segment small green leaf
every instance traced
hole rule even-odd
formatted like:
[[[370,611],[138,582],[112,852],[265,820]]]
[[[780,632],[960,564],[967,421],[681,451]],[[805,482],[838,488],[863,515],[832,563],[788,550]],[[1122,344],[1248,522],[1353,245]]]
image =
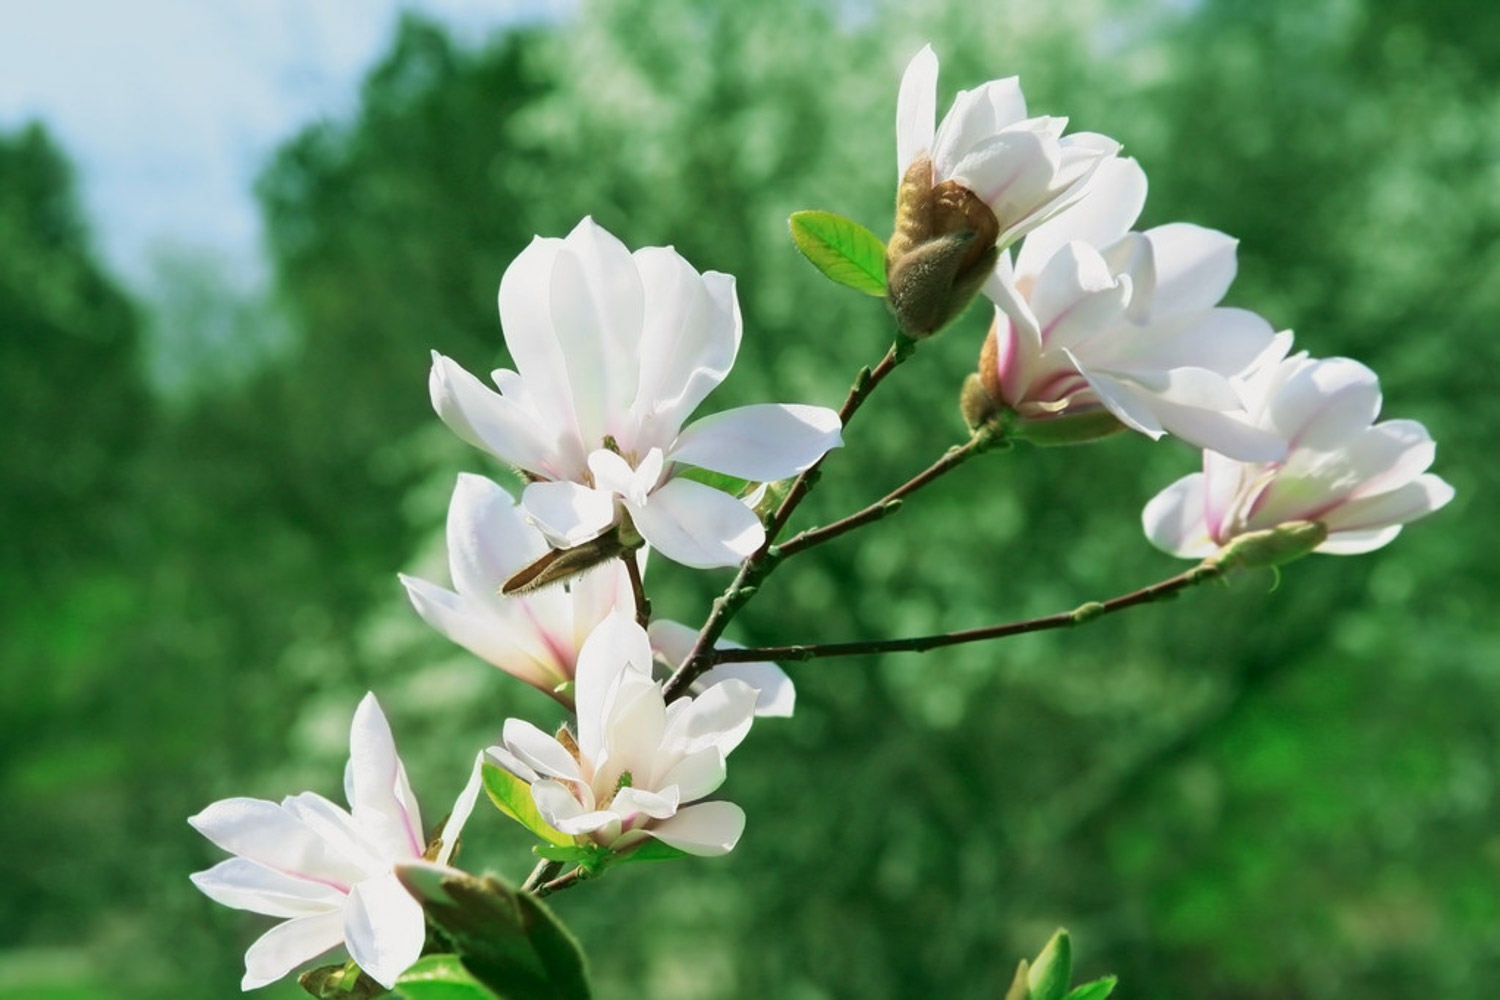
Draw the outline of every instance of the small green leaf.
[[[573,845],[563,846],[542,844],[533,847],[533,853],[549,861],[577,864],[593,871],[603,866],[609,859],[611,855],[608,849],[593,845]]]
[[[1071,982],[1072,967],[1071,946],[1069,935],[1063,928],[1055,932],[1042,951],[1032,963],[1028,974],[1029,1000],[1063,1000]]]
[[[800,211],[792,214],[789,221],[792,237],[797,247],[809,261],[831,280],[876,297],[884,297],[886,293],[885,245],[873,232],[853,221],[826,211]]]
[[[615,863],[623,863],[635,861],[651,861],[668,860],[690,856],[687,852],[671,846],[655,838],[651,838],[643,842],[639,846],[615,857]]]
[[[572,837],[553,828],[543,820],[537,808],[528,783],[495,764],[486,761],[482,767],[482,779],[485,790],[498,808],[548,844],[571,847],[574,842]]]
[[[388,993],[385,987],[368,976],[352,960],[345,963],[319,967],[303,973],[298,977],[298,983],[307,993],[320,1000],[372,1000]]]
[[[738,497],[746,493],[752,485],[751,481],[694,466],[686,466],[676,477],[700,483],[734,496]]]
[[[1111,993],[1117,982],[1117,977],[1110,975],[1076,987],[1065,996],[1064,1000],[1105,1000]]]
[[[457,954],[434,954],[422,958],[398,978],[395,988],[395,995],[408,1000],[497,1000],[497,995],[478,981],[466,968]]]

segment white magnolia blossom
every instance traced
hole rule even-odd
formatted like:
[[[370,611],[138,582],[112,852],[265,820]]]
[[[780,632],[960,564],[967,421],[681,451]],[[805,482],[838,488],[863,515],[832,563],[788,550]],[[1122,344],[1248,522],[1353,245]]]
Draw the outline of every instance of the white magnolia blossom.
[[[616,609],[634,616],[635,602],[627,570],[617,558],[561,585],[507,597],[500,593],[503,582],[549,550],[541,531],[529,524],[509,494],[499,484],[479,475],[460,474],[450,502],[447,524],[447,546],[454,591],[404,574],[400,578],[416,611],[438,632],[509,674],[549,694],[570,709],[574,708],[573,682],[580,648],[595,627]],[[796,695],[790,678],[774,663],[759,662],[718,666],[698,679],[694,691],[732,675],[759,691],[756,714],[790,716]],[[683,661],[696,638],[696,629],[661,619],[650,624],[652,648],[674,667]],[[633,556],[644,574],[647,550],[643,548]],[[741,648],[721,640],[720,648]]]
[[[1017,76],[988,82],[973,90],[960,92],[939,126],[934,127],[939,63],[929,44],[910,61],[900,84],[896,124],[898,178],[904,179],[915,160],[924,155],[931,159],[933,186],[952,180],[972,192],[994,212],[999,228],[998,246],[1005,247],[1082,196],[1094,172],[1117,153],[1120,144],[1097,133],[1063,134],[1067,118],[1029,117]]]
[[[435,354],[429,387],[437,414],[462,438],[521,469],[534,479],[521,496],[525,512],[557,548],[571,548],[609,531],[627,513],[636,531],[667,558],[693,567],[733,566],[755,551],[765,539],[759,517],[740,499],[682,475],[690,465],[753,482],[775,481],[802,472],[842,441],[837,413],[819,406],[760,404],[715,413],[684,427],[686,419],[729,372],[740,344],[741,320],[732,276],[714,272],[699,273],[671,248],[649,247],[632,253],[617,239],[586,217],[565,239],[536,238],[505,271],[499,291],[499,313],[516,371],[497,370],[493,392],[447,357]]]
[[[1210,557],[1239,536],[1297,522],[1321,524],[1328,536],[1314,551],[1335,554],[1357,554],[1377,549],[1392,540],[1406,523],[1435,511],[1452,499],[1453,487],[1427,471],[1435,456],[1435,445],[1420,422],[1405,419],[1375,423],[1382,401],[1376,374],[1362,364],[1346,358],[1310,359],[1304,351],[1286,358],[1291,336],[1282,334],[1261,365],[1243,381],[1243,391],[1256,423],[1286,442],[1286,459],[1273,462],[1242,462],[1205,450],[1202,472],[1186,476],[1153,498],[1142,513],[1147,537],[1160,548],[1184,558]]]
[[[1236,241],[1220,232],[1185,223],[1165,224],[1142,233],[1129,231],[1145,203],[1146,175],[1133,159],[1118,159],[1103,165],[1082,201],[1028,235],[1014,261],[1004,254],[984,292],[997,304],[994,327],[979,373],[989,395],[1025,422],[1041,423],[1107,412],[1128,428],[1158,439],[1168,432],[1193,444],[1249,461],[1281,458],[1283,443],[1250,420],[1232,383],[1270,346],[1275,332],[1263,318],[1247,310],[1217,306],[1236,274]]]
[[[720,787],[726,775],[725,757],[744,739],[753,719],[756,691],[737,679],[725,679],[694,697],[665,702],[661,684],[652,679],[652,652],[646,633],[627,616],[617,613],[607,616],[585,643],[578,660],[576,739],[563,742],[521,719],[506,720],[502,744],[485,751],[492,761],[529,783],[539,814],[552,828],[618,853],[653,837],[686,853],[704,856],[722,855],[733,849],[743,830],[745,815],[737,805],[724,801],[697,802]]]
[[[341,943],[361,969],[387,988],[419,957],[426,933],[422,908],[395,879],[393,864],[422,857],[428,846],[419,810],[386,720],[373,694],[366,694],[355,713],[350,736],[351,751],[344,781],[349,810],[309,791],[274,802],[250,798],[231,798],[214,803],[188,821],[213,843],[237,856],[190,876],[197,887],[215,901],[231,907],[286,919],[255,941],[246,953],[245,991],[268,984]],[[434,861],[446,863],[478,795],[479,762],[441,832]]]

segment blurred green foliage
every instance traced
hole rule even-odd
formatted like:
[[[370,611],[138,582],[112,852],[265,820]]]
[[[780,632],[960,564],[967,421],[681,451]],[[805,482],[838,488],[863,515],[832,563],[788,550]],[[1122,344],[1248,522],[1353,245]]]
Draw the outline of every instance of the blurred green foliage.
[[[597,0],[568,23],[530,28],[467,51],[421,20],[406,20],[348,122],[316,126],[287,142],[260,181],[276,271],[275,301],[232,312],[239,328],[285,326],[292,340],[251,367],[203,362],[189,386],[164,400],[143,376],[147,322],[193,323],[213,278],[186,270],[169,310],[146,318],[96,265],[60,153],[38,127],[0,138],[0,406],[6,437],[0,488],[0,792],[0,997],[236,996],[242,949],[268,923],[198,897],[185,876],[219,858],[183,819],[220,796],[336,792],[352,705],[366,688],[379,692],[433,821],[507,715],[555,721],[554,706],[429,634],[402,601],[396,570],[443,577],[440,522],[458,470],[499,471],[437,424],[423,390],[429,349],[481,371],[504,360],[493,303],[500,272],[533,234],[561,235],[588,213],[634,246],[671,242],[698,267],[736,274],[747,328],[738,368],[710,406],[767,400],[837,403],[855,368],[878,359],[892,332],[879,302],[828,284],[795,252],[785,226],[792,210],[827,208],[886,232],[895,177],[892,120],[900,69],[926,40],[941,54],[944,92],[1020,72],[1032,108],[1120,138],[1152,178],[1145,224],[1194,220],[1242,239],[1235,303],[1261,311],[1317,355],[1355,355],[1381,373],[1392,415],[1423,419],[1441,444],[1438,470],[1460,490],[1452,506],[1372,557],[1307,559],[1274,580],[1258,574],[1071,631],[931,654],[798,665],[798,716],[762,725],[736,756],[726,793],[748,809],[750,828],[731,858],[628,869],[555,899],[591,957],[602,995],[673,998],[995,996],[1058,923],[1074,930],[1083,977],[1116,971],[1126,999],[1477,995],[1500,971],[1499,632],[1491,622],[1497,587],[1494,438],[1500,430],[1500,169],[1500,29],[1490,3],[1103,0],[1057,5]],[[921,495],[868,535],[807,553],[784,567],[731,631],[742,642],[808,641],[936,631],[1061,610],[1176,572],[1140,538],[1138,506],[1195,461],[1186,448],[1123,437],[1085,449],[987,455]],[[986,322],[978,308],[909,363],[854,425],[802,519],[810,525],[862,505],[924,466],[963,434],[955,399]],[[655,563],[650,580],[658,614],[699,620],[724,578]],[[470,825],[465,864],[523,876],[526,840],[484,811]]]

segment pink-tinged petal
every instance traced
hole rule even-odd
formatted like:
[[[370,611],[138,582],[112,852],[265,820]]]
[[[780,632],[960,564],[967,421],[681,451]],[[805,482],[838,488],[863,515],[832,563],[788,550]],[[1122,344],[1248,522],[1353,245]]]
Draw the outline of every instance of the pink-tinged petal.
[[[570,548],[597,537],[616,522],[615,500],[611,493],[570,482],[538,482],[527,485],[522,495],[522,506],[528,516],[557,548]]]
[[[739,806],[728,802],[708,802],[682,808],[672,817],[648,827],[647,832],[668,845],[697,856],[720,856],[732,850],[742,835],[745,823],[745,814]]]
[[[645,301],[640,275],[629,251],[619,239],[585,217],[568,236],[553,263],[548,282],[532,294],[550,294],[550,314],[556,346],[570,391],[579,434],[585,445],[601,443],[605,435],[619,431],[610,420],[632,404],[637,382],[642,324]]]
[[[945,175],[963,185],[992,208],[1003,231],[1008,231],[1024,221],[1049,200],[1052,193],[1051,185],[1058,162],[1057,142],[1049,136],[1025,129],[1013,129],[987,138],[970,148]]]
[[[246,952],[245,961],[246,971],[241,983],[242,989],[248,991],[277,981],[299,966],[343,943],[343,911],[331,912],[294,918],[272,928],[254,942]]]
[[[439,865],[446,865],[452,857],[463,829],[475,806],[482,783],[482,769],[486,756],[481,750],[477,755],[469,778],[437,835],[440,845],[434,861]]]
[[[1401,533],[1403,526],[1398,524],[1383,528],[1333,533],[1313,551],[1325,554],[1338,555],[1356,555],[1365,554],[1383,547],[1394,539]]]
[[[1358,532],[1406,523],[1431,513],[1447,504],[1454,496],[1454,489],[1438,476],[1427,474],[1397,489],[1339,505],[1321,518],[1331,532]]]
[[[1156,318],[1146,325],[1129,331],[1129,336],[1116,337],[1111,355],[1117,362],[1135,367],[1173,368],[1178,366],[1203,368],[1227,377],[1238,376],[1257,364],[1275,342],[1273,327],[1260,316],[1247,310],[1228,308],[1215,308],[1163,318],[1158,308]]]
[[[1126,234],[1143,209],[1147,191],[1146,175],[1134,158],[1108,160],[1099,166],[1086,195],[1073,205],[1029,233],[1021,245],[1017,256],[1016,271],[1023,274],[1036,274],[1054,254],[1069,242],[1078,241],[1102,251]]]
[[[682,802],[691,802],[709,795],[723,783],[727,774],[727,768],[724,754],[714,747],[709,747],[685,756],[656,778],[655,783],[661,787],[676,787],[679,791]]]
[[[1165,432],[1154,412],[1149,397],[1140,387],[1099,371],[1084,370],[1080,361],[1069,351],[1063,351],[1065,355],[1074,366],[1078,368],[1101,403],[1118,419],[1128,427],[1154,439],[1159,439]]]
[[[1213,554],[1218,547],[1209,535],[1203,514],[1205,508],[1204,477],[1200,472],[1180,479],[1153,497],[1144,508],[1142,518],[1144,532],[1151,543],[1166,552],[1184,558],[1203,558]]]
[[[528,721],[512,718],[504,723],[502,738],[506,749],[531,770],[543,776],[574,782],[582,780],[578,765],[572,755],[557,740]],[[523,777],[528,775],[512,771]]]
[[[420,855],[426,845],[419,808],[396,748],[390,727],[374,695],[368,692],[358,706],[351,725],[349,765],[346,770],[346,788],[354,820],[361,830],[378,845],[388,858]]]
[[[1020,123],[1026,118],[1026,107],[1017,76],[990,81],[971,91],[960,91],[938,129],[932,144],[932,157],[935,168],[935,179],[958,178],[958,164],[970,152],[1003,130]]]
[[[568,596],[572,603],[572,629],[569,636],[571,649],[577,650],[596,626],[610,613],[617,610],[631,617],[635,612],[635,600],[627,569],[621,560],[614,560],[571,581]],[[644,545],[634,556],[640,573],[644,576],[648,550]]]
[[[684,430],[671,450],[671,460],[760,483],[791,477],[810,467],[832,449],[842,444],[840,419],[835,411],[824,407],[792,404],[758,404],[728,410],[700,419]]]
[[[939,69],[938,59],[929,44],[915,55],[907,67],[900,82],[896,123],[897,143],[897,175],[899,180],[917,155],[931,151],[936,119],[936,91]]]
[[[755,513],[738,500],[721,491],[697,482],[678,478],[671,480],[652,494],[647,504],[630,510],[635,526],[648,543],[665,557],[694,569],[736,565],[758,549],[764,541],[764,529]]]
[[[341,909],[345,900],[345,893],[325,883],[297,877],[247,859],[237,857],[225,860],[205,871],[193,873],[190,877],[195,886],[207,896],[222,905],[274,917],[295,917]]]
[[[637,787],[625,787],[618,790],[610,806],[610,811],[618,815],[625,823],[629,823],[641,814],[656,820],[666,819],[677,812],[679,804],[679,790],[673,786],[659,792]]]
[[[730,679],[714,685],[693,699],[686,710],[675,715],[662,743],[682,754],[693,754],[711,746],[727,756],[744,738],[753,721],[758,692],[742,681]]]
[[[464,441],[503,460],[535,474],[549,477],[563,474],[558,468],[559,435],[545,429],[529,412],[489,388],[449,358],[435,352],[429,380],[430,397],[435,411],[446,425]]]
[[[295,813],[275,803],[251,798],[232,798],[215,802],[188,820],[191,825],[217,846],[229,852],[286,872],[346,885],[363,877],[363,869],[307,827]]]
[[[575,692],[578,725],[577,742],[584,757],[592,761],[597,759],[605,745],[606,714],[621,674],[632,670],[650,678],[652,655],[647,634],[630,616],[615,612],[606,617],[592,632],[581,648],[578,659]]]
[[[1151,409],[1166,432],[1188,443],[1245,462],[1277,461],[1285,457],[1285,444],[1277,435],[1254,425],[1241,410],[1227,411],[1212,408],[1196,407],[1158,398],[1151,401]]]
[[[517,572],[545,554],[548,549],[544,538],[528,523],[512,496],[498,484],[482,476],[463,473],[458,476],[450,502],[446,525],[446,534],[451,574],[456,591],[473,607],[498,610],[508,602],[499,595],[500,586]]]
[[[524,598],[510,598],[514,605],[508,612],[480,613],[453,593],[421,579],[398,575],[413,606],[424,620],[439,633],[484,660],[525,683],[549,693],[570,679],[569,663],[558,655],[559,651],[545,641],[544,623],[525,614],[530,605],[549,603],[554,595],[544,592]]]
[[[1152,244],[1157,280],[1153,302],[1155,315],[1162,316],[1214,307],[1221,300],[1232,282],[1237,270],[1236,249],[1238,241],[1220,232],[1187,223],[1174,223],[1151,229],[1145,234]]]
[[[390,859],[354,820],[348,811],[316,793],[305,792],[283,798],[281,806],[358,873],[350,878],[334,878],[331,873],[311,873],[308,877],[318,877],[344,888],[388,866]],[[349,770],[346,765],[346,791]]]
[[[1287,439],[1293,449],[1303,448],[1324,451],[1336,451],[1373,422],[1379,411],[1381,400],[1378,380],[1374,372],[1359,362],[1344,358],[1330,358],[1303,365],[1278,389],[1270,403],[1271,422],[1275,430]]]
[[[725,377],[734,363],[741,337],[741,319],[732,276],[713,272],[701,275],[671,248],[644,248],[635,254],[647,298],[639,364],[639,383],[630,411],[636,433],[623,426],[616,431],[621,449],[639,454],[653,447],[667,448],[688,416]]]
[[[360,883],[352,889],[344,916],[344,938],[351,957],[369,976],[388,988],[419,958],[425,938],[425,919],[421,906],[398,881],[393,872]]]

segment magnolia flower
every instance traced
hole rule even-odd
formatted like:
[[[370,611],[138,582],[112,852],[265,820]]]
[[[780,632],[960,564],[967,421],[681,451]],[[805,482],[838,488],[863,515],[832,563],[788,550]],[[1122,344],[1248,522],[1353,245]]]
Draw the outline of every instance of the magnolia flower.
[[[665,704],[661,685],[652,680],[652,653],[646,633],[629,618],[616,612],[605,619],[584,644],[577,663],[577,738],[555,739],[528,722],[510,718],[503,728],[503,744],[485,751],[492,761],[528,783],[541,818],[559,832],[618,853],[653,837],[684,852],[706,857],[731,851],[744,829],[744,813],[737,805],[722,801],[696,802],[717,789],[726,776],[725,757],[742,741],[752,723],[756,692],[740,680],[725,679],[696,696]]]
[[[1423,425],[1413,420],[1375,422],[1382,401],[1376,375],[1361,363],[1345,358],[1311,360],[1304,352],[1285,358],[1291,337],[1283,335],[1268,353],[1266,362],[1244,380],[1243,388],[1256,423],[1286,443],[1286,459],[1272,462],[1241,462],[1210,451],[1204,453],[1203,472],[1184,477],[1153,498],[1142,513],[1146,535],[1157,546],[1182,558],[1207,558],[1244,535],[1305,523],[1321,526],[1315,551],[1333,554],[1357,554],[1374,550],[1394,539],[1403,524],[1439,509],[1453,497],[1453,488],[1437,476],[1425,472],[1434,459],[1435,447]]]
[[[671,248],[646,248],[631,254],[619,240],[586,218],[564,239],[537,238],[506,270],[499,291],[499,308],[506,341],[517,368],[492,373],[499,392],[491,391],[449,359],[435,353],[430,383],[433,405],[444,422],[465,440],[522,469],[533,481],[522,494],[522,507],[555,548],[571,548],[598,538],[625,522],[668,558],[695,567],[734,565],[755,551],[765,539],[759,518],[742,500],[684,475],[691,466],[754,482],[773,481],[803,472],[841,441],[838,415],[824,407],[762,404],[722,411],[683,427],[684,421],[731,369],[740,343],[741,323],[732,276],[697,272]]]
[[[1119,150],[1118,144],[1102,135],[1083,133],[1062,137],[1066,119],[1028,116],[1017,78],[992,81],[973,91],[961,91],[941,125],[934,130],[938,60],[929,45],[911,61],[901,81],[897,114],[898,189],[895,231],[886,248],[887,302],[901,329],[912,338],[933,334],[961,312],[986,280],[1000,250],[1081,197],[1096,170]]]
[[[988,82],[973,91],[961,91],[940,124],[934,129],[939,62],[929,44],[912,59],[903,76],[898,97],[897,126],[898,176],[905,181],[914,169],[930,172],[929,187],[952,181],[971,192],[993,212],[998,226],[996,241],[1003,248],[1080,198],[1095,171],[1118,152],[1119,143],[1095,132],[1062,136],[1067,118],[1029,117],[1017,76]]]
[[[616,559],[572,579],[567,585],[510,596],[500,594],[503,583],[547,551],[547,540],[524,516],[506,490],[485,477],[460,473],[451,499],[446,526],[450,572],[456,592],[404,574],[400,578],[416,611],[437,631],[505,672],[549,694],[570,709],[574,707],[573,681],[580,647],[594,628],[616,609],[632,616],[636,611],[634,597],[626,567]],[[778,665],[763,663],[725,664],[700,676],[693,691],[731,675],[759,691],[756,714],[790,716],[796,695],[791,681]],[[653,648],[671,667],[680,664],[691,648],[697,631],[671,621],[657,620],[649,628]],[[644,574],[646,549],[630,555]],[[721,648],[738,648],[733,643],[719,642]]]
[[[316,793],[306,792],[275,802],[249,798],[233,798],[215,802],[188,821],[217,846],[237,855],[191,877],[196,886],[213,900],[231,907],[286,919],[259,938],[247,951],[243,990],[268,984],[340,943],[367,974],[388,988],[419,957],[426,933],[422,908],[397,881],[392,869],[397,862],[420,858],[429,851],[418,808],[386,720],[373,694],[366,694],[355,714],[350,735],[351,752],[344,779],[348,811]],[[479,761],[433,846],[432,860],[445,863],[474,804],[479,786]]]
[[[1024,241],[1014,263],[1005,254],[984,291],[997,303],[994,325],[981,356],[979,377],[990,406],[1006,407],[1018,419],[1020,434],[1040,440],[1081,441],[1124,427],[1158,438],[1169,432],[1191,443],[1245,460],[1278,459],[1283,442],[1248,419],[1232,381],[1268,347],[1274,335],[1269,323],[1250,311],[1217,306],[1236,274],[1236,241],[1221,233],[1181,222],[1138,233],[1129,231],[1144,204],[1147,179],[1135,160],[1121,159],[1102,165],[1088,194],[1072,208],[1037,229]]]

